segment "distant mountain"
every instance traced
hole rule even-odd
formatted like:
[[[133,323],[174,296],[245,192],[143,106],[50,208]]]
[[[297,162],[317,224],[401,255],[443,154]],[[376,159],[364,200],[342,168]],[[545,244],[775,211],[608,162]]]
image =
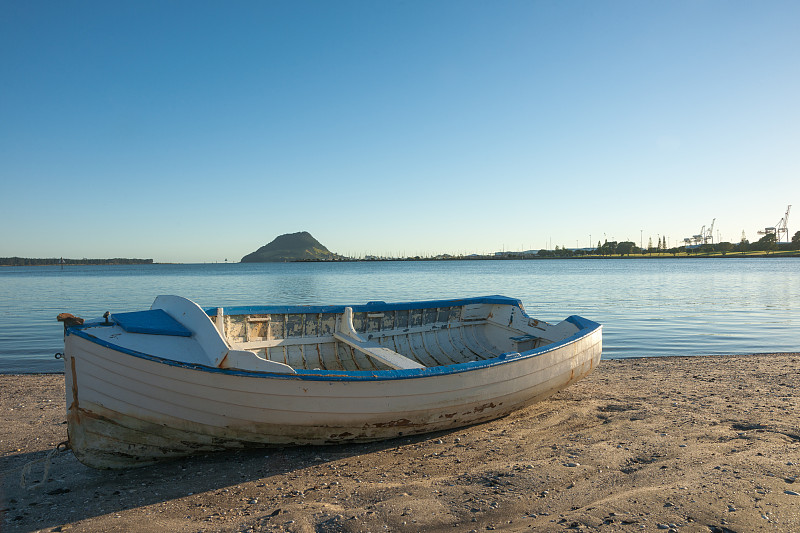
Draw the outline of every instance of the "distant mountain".
[[[241,263],[275,262],[336,260],[342,257],[331,252],[308,232],[304,231],[295,233],[280,235],[271,242],[242,258]]]

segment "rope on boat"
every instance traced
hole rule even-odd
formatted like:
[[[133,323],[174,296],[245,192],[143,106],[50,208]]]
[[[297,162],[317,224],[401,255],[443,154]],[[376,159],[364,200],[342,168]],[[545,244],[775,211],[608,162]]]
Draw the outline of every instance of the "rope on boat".
[[[20,487],[29,490],[41,486],[46,482],[53,457],[58,453],[66,451],[70,449],[68,441],[64,441],[60,443],[43,457],[31,461],[21,466],[2,473],[2,478],[18,470],[21,471],[20,476]],[[33,467],[39,463],[44,463],[43,472],[41,481],[36,481],[28,482],[27,479],[31,474]]]

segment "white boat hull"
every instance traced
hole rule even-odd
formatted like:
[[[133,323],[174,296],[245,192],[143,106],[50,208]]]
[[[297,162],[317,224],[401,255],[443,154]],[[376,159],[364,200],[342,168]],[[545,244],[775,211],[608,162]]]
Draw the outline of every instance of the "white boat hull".
[[[588,374],[600,362],[602,345],[600,325],[596,325],[565,341],[533,352],[482,363],[410,370],[385,370],[370,372],[308,372],[300,374],[282,374],[215,368],[129,353],[85,335],[66,334],[65,353],[69,437],[72,450],[80,461],[95,468],[118,468],[143,465],[165,459],[206,452],[256,446],[313,445],[371,441],[454,428],[498,418],[531,403],[542,400]]]

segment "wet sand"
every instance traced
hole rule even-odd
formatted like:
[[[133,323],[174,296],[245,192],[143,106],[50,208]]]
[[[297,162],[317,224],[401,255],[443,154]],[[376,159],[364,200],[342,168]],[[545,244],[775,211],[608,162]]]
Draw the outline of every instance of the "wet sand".
[[[0,532],[57,531],[85,532],[128,531],[290,531],[295,532],[418,531],[700,531],[705,532],[800,531],[800,353],[712,357],[673,357],[603,361],[593,374],[550,399],[493,422],[447,432],[364,445],[273,449],[209,455],[126,471],[97,471],[81,465],[68,451],[53,454],[44,484],[44,459],[66,436],[63,375],[0,375],[0,474]],[[20,467],[37,459],[26,479],[31,488],[20,487]]]

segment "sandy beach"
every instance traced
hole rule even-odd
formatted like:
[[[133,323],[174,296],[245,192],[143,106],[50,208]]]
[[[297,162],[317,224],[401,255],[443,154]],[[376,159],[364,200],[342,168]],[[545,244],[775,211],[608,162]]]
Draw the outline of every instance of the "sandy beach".
[[[53,452],[45,481],[41,483],[47,456],[66,436],[63,375],[0,375],[0,474],[0,532],[57,531],[85,532],[128,531],[289,531],[293,532],[466,531],[701,531],[705,532],[800,531],[800,353],[712,357],[671,357],[603,361],[593,374],[550,399],[493,422],[457,430],[366,445],[272,449],[208,455],[125,471],[97,471],[81,465],[68,451]],[[25,479],[27,486],[19,484],[23,466],[34,460]]]

